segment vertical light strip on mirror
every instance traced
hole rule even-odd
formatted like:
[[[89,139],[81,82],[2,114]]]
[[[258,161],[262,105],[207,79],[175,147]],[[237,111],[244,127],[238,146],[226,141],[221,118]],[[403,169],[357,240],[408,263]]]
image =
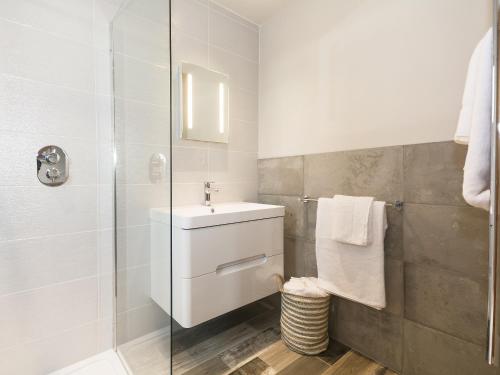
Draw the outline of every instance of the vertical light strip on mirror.
[[[224,83],[219,83],[219,133],[223,134],[225,130],[225,87]]]
[[[192,74],[188,73],[187,76],[187,116],[188,128],[191,129],[193,128],[193,78]]]

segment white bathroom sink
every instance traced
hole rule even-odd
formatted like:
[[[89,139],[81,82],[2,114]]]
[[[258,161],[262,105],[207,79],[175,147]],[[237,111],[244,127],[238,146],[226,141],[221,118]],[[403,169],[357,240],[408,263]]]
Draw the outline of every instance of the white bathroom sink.
[[[185,206],[177,207],[172,210],[172,226],[185,229],[191,229],[221,225],[284,216],[284,207],[280,206],[264,204],[241,202],[232,202],[228,203],[215,204],[209,207],[201,205]],[[162,221],[168,220],[169,211],[168,208],[155,208],[151,210],[151,218],[155,220]]]
[[[277,292],[277,286],[273,278],[276,274],[283,275],[284,265],[284,207],[280,206],[252,203],[237,202],[216,204],[210,207],[199,205],[173,208],[172,212],[167,208],[158,208],[150,210],[151,250],[151,298],[184,328],[189,328],[241,307]],[[170,212],[172,216],[172,227],[170,227]],[[173,294],[170,289],[171,282]]]

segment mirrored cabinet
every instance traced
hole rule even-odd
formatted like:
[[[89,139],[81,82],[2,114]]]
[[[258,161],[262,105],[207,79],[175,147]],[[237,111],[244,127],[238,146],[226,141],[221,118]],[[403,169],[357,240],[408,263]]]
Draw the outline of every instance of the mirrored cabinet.
[[[224,143],[228,143],[229,135],[229,90],[228,85],[229,77],[225,74],[213,71],[197,65],[186,63],[182,63],[179,71],[181,115],[180,124],[180,133],[182,138],[191,140]]]

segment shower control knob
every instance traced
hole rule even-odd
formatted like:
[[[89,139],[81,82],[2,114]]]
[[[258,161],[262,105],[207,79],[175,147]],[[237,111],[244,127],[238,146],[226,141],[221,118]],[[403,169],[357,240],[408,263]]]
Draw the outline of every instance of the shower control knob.
[[[60,158],[59,154],[57,152],[51,151],[53,152],[45,152],[38,156],[38,160],[43,163],[52,164],[56,164],[59,162]]]
[[[43,185],[56,187],[64,184],[67,180],[69,176],[69,159],[63,149],[55,145],[47,145],[38,150],[36,157],[36,171],[38,179]]]
[[[52,152],[45,155],[45,159],[48,163],[53,164],[54,164],[58,163],[60,158],[58,153],[54,152]]]
[[[56,168],[49,168],[48,170],[47,168],[46,174],[47,178],[48,178],[53,181],[58,178],[60,177],[60,171]]]

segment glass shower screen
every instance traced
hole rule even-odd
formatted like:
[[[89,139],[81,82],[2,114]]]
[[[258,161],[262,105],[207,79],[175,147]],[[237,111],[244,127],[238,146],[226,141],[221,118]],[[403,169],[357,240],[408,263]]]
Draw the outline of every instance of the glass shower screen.
[[[116,329],[116,345],[118,353],[132,374],[170,374],[170,219],[171,182],[170,173],[170,23],[169,0],[129,0],[118,12],[112,23],[115,147],[115,193]],[[159,221],[151,221],[150,209],[160,209],[164,214]],[[161,290],[152,290],[151,285],[158,285],[150,281],[156,277],[169,281],[162,285]],[[152,258],[162,260],[151,263]]]

